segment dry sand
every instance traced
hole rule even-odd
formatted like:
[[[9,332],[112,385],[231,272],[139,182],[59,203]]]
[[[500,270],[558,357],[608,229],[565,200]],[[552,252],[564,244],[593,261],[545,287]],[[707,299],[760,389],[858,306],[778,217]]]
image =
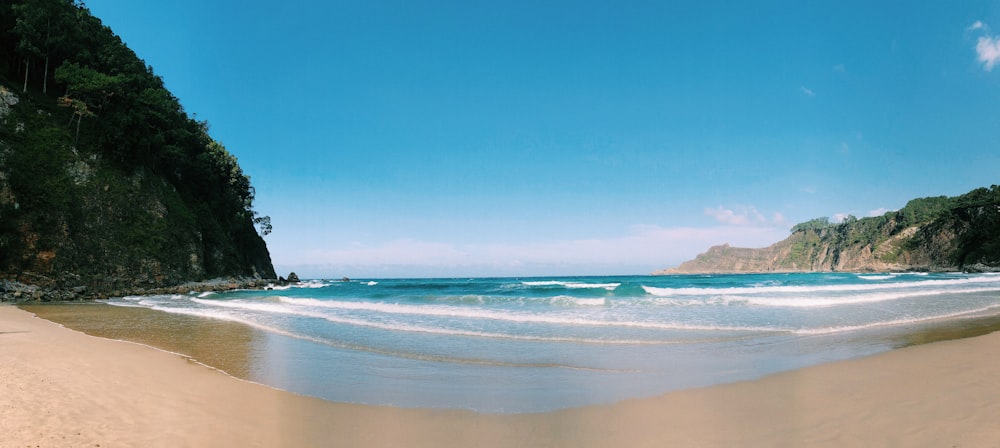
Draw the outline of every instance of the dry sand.
[[[539,414],[513,415],[486,415],[473,412],[391,408],[326,402],[239,380],[180,356],[136,344],[92,337],[62,327],[11,306],[0,306],[0,447],[81,447],[406,446],[573,446],[634,447],[701,446],[871,446],[1000,447],[1000,333],[901,349],[867,358],[828,364],[770,376],[759,380],[671,393],[660,397]]]

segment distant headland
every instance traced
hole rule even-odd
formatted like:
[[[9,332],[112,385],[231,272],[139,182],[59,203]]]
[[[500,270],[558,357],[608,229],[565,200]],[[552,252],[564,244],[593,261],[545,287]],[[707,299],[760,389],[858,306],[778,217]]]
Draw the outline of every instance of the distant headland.
[[[837,224],[824,217],[795,225],[789,238],[764,248],[738,248],[725,244],[712,247],[695,258],[676,267],[655,272],[653,275],[724,273],[803,272],[841,271],[862,272],[909,271],[1000,271],[1000,187],[994,185],[989,188],[979,188],[957,197],[930,197],[911,200],[901,210],[888,212],[881,216],[861,218],[851,216]]]

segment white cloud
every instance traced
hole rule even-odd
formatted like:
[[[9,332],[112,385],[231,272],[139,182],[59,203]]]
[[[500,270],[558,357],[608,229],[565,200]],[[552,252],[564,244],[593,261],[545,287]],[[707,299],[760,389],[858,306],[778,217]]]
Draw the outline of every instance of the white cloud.
[[[975,49],[977,56],[977,61],[982,64],[984,70],[991,71],[996,64],[1000,61],[1000,37],[993,36],[989,26],[978,20],[968,27],[967,26],[966,32],[978,31],[979,37],[976,44]]]
[[[804,86],[800,86],[800,90],[805,94],[810,97],[814,97],[815,95],[815,93],[810,89]]]
[[[747,213],[737,213],[732,210],[726,209],[721,206],[714,208],[708,208],[704,209],[704,214],[712,217],[721,224],[739,226],[747,225],[751,223],[750,218]]]
[[[991,71],[994,66],[1000,61],[1000,38],[989,36],[983,36],[978,39],[976,47],[978,61],[983,64],[983,68],[987,71]]]
[[[753,206],[741,206],[735,207],[736,210],[725,208],[721,205],[714,208],[704,208],[704,214],[716,220],[719,224],[730,226],[750,226],[779,227],[787,225],[787,221],[783,215],[775,212],[770,220]]]
[[[845,213],[835,213],[832,218],[833,222],[837,223],[846,221],[850,215],[851,214]]]
[[[881,216],[888,212],[893,210],[888,209],[884,207],[880,207],[882,208],[875,209],[868,212],[868,216],[870,217],[874,217]]]

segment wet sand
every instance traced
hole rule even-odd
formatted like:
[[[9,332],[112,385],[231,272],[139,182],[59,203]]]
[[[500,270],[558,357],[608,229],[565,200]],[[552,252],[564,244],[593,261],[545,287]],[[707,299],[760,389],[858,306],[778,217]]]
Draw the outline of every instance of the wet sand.
[[[671,393],[659,397],[538,414],[490,415],[466,411],[409,409],[336,403],[300,396],[238,379],[179,355],[137,344],[88,336],[42,319],[12,306],[0,306],[0,447],[49,446],[699,446],[1000,446],[1000,333],[927,344],[923,342],[995,331],[995,322],[984,322],[961,329],[913,335],[899,345],[921,344],[866,358],[820,365],[751,381]],[[141,329],[150,339],[142,342],[192,356],[239,375],[238,368],[252,365],[254,330],[230,322],[225,325],[158,324],[157,314],[97,308],[49,309],[44,313],[65,313],[66,322],[81,311],[119,320],[122,328]]]

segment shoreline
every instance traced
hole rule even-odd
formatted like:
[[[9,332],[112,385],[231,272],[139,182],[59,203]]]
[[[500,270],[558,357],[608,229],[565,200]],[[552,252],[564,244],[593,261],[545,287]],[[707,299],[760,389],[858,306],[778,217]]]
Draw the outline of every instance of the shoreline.
[[[22,303],[43,302],[69,302],[102,300],[115,297],[138,295],[184,294],[192,292],[220,292],[241,289],[260,289],[280,281],[276,279],[268,279],[244,277],[221,277],[207,280],[186,282],[168,286],[160,285],[145,287],[134,285],[97,288],[80,285],[69,287],[54,287],[28,283],[7,279],[0,279],[0,302]]]
[[[979,446],[1000,444],[1000,430],[993,429],[1000,413],[1000,333],[902,348],[869,357],[830,363],[767,376],[757,380],[679,391],[656,397],[535,414],[496,415],[457,410],[411,409],[329,402],[241,380],[178,355],[134,343],[89,336],[35,316],[13,306],[0,306],[0,394],[0,433],[11,435],[0,446],[48,445],[155,446],[329,446],[469,446],[759,446],[940,445]]]

